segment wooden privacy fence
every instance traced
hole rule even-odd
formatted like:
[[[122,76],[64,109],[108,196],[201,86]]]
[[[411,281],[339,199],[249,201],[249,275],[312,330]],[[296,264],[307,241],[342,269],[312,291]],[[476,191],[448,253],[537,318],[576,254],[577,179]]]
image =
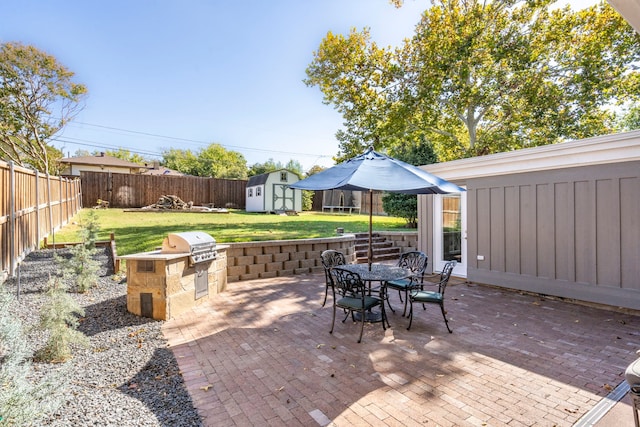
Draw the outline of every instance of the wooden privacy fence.
[[[192,202],[196,205],[211,205],[215,207],[245,209],[245,190],[247,181],[186,176],[148,175],[136,175],[105,172],[98,172],[82,171],[81,176],[83,200],[83,206],[95,206],[98,199],[109,202],[109,206],[115,208],[139,208],[156,203],[162,195],[176,195],[186,202]]]
[[[0,279],[4,279],[8,275],[13,276],[20,261],[31,251],[37,248],[41,240],[66,224],[81,208],[81,187],[79,179],[70,179],[53,176],[0,161]]]

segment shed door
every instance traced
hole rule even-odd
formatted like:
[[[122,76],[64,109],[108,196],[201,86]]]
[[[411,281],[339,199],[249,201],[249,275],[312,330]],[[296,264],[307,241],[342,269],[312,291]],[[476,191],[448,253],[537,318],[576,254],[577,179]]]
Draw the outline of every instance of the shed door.
[[[294,190],[288,187],[289,184],[273,184],[273,211],[291,211],[295,210],[295,194]]]
[[[467,277],[467,256],[466,233],[467,228],[466,219],[466,192],[451,194],[434,196],[434,256],[433,269],[440,272],[446,262],[455,259],[458,263],[452,274],[462,277]]]

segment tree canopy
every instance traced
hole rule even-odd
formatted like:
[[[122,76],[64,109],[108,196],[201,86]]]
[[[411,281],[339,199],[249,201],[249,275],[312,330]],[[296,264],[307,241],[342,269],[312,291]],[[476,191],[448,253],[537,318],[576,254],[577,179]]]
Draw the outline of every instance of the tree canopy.
[[[256,163],[252,165],[249,169],[248,175],[249,177],[262,174],[271,172],[276,170],[285,169],[295,173],[300,177],[304,176],[303,175],[303,168],[300,162],[292,159],[285,164],[279,161],[277,162],[270,158],[266,162],[262,163]]]
[[[247,168],[246,161],[243,155],[237,152],[225,149],[221,144],[212,143],[208,146],[196,152],[190,150],[170,149],[163,152],[163,164],[167,167],[183,173],[196,176],[207,177],[231,179],[247,179]]]
[[[53,173],[57,171],[57,159],[62,157],[62,153],[48,143],[51,137],[63,128],[65,124],[77,114],[82,106],[81,102],[88,89],[83,85],[73,82],[74,73],[65,68],[52,56],[34,47],[17,43],[2,43],[0,47],[0,158],[6,161],[12,161],[17,165],[34,168],[40,171]]]
[[[415,35],[398,48],[380,48],[371,40],[368,28],[361,31],[352,29],[348,36],[327,33],[307,70],[306,85],[316,86],[322,91],[325,103],[332,105],[344,116],[344,128],[336,133],[341,146],[339,160],[358,154],[372,142],[378,150],[406,145],[419,145],[422,140],[432,144],[441,161],[587,137],[614,131],[618,122],[610,107],[623,104],[639,95],[640,76],[635,66],[640,58],[640,36],[606,2],[577,12],[569,8],[551,9],[552,0],[527,1],[497,0],[490,2],[471,0],[437,0],[423,15],[415,30]]]

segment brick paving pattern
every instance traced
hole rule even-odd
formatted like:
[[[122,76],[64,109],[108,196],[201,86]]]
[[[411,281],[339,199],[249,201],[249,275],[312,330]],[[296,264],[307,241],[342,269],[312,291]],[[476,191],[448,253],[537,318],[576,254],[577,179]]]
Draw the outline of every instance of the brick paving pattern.
[[[380,324],[366,324],[362,344],[356,343],[360,327],[348,319],[343,325],[339,311],[333,336],[329,332],[331,321],[331,299],[321,308],[324,292],[324,274],[314,274],[230,283],[226,292],[212,297],[209,302],[165,323],[163,330],[177,359],[193,401],[207,426],[534,426],[571,426],[622,381],[625,367],[635,359],[635,350],[640,348],[640,320],[638,316],[451,280],[445,304],[453,333],[448,334],[438,306],[415,307],[414,324],[409,332],[397,294],[390,295],[397,313],[389,313],[391,328],[384,332]]]

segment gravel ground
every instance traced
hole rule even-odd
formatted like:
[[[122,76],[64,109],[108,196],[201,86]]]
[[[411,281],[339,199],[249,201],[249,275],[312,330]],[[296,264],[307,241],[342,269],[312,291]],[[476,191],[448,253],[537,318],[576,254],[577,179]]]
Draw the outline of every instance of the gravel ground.
[[[86,311],[79,328],[89,339],[90,343],[86,348],[74,348],[72,359],[64,364],[70,364],[67,384],[62,392],[63,402],[60,408],[45,421],[43,425],[58,426],[203,426],[186,389],[176,361],[161,332],[162,322],[136,316],[126,310],[126,285],[113,276],[111,263],[106,251],[101,250],[97,256],[102,265],[97,285],[85,294],[71,294]],[[52,250],[32,252],[20,266],[19,298],[11,311],[22,320],[31,349],[35,352],[45,341],[47,336],[30,327],[37,322],[49,274],[57,274],[58,267],[54,261]],[[34,363],[36,375],[43,375],[60,369],[60,364]],[[18,281],[16,277],[5,282],[7,289],[15,296],[18,292]],[[58,254],[64,254],[65,250],[57,250]]]

